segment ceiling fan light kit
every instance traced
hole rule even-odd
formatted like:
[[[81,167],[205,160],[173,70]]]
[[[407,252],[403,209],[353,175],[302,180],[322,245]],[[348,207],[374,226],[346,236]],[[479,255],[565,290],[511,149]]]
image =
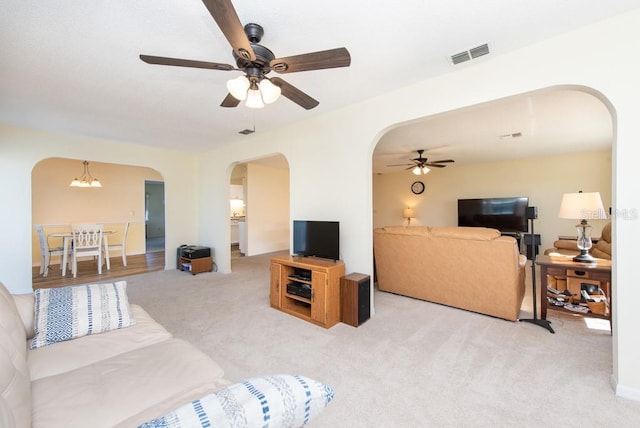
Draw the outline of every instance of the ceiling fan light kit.
[[[202,0],[208,10],[231,45],[237,68],[227,64],[145,55],[139,55],[142,61],[152,64],[188,67],[226,71],[243,71],[244,75],[227,81],[228,96],[221,103],[221,107],[236,107],[240,101],[246,100],[245,105],[250,108],[262,108],[266,104],[274,103],[281,95],[308,110],[317,106],[319,102],[294,86],[279,78],[267,78],[266,75],[272,71],[279,73],[286,73],[343,67],[349,67],[351,60],[349,52],[345,47],[280,58],[276,58],[272,51],[259,43],[264,33],[263,27],[252,22],[243,27],[230,0]]]

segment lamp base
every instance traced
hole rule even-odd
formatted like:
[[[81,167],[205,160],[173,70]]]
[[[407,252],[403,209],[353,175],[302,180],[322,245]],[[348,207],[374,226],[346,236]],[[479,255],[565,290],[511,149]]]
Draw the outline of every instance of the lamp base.
[[[588,250],[581,250],[581,254],[578,255],[573,258],[573,261],[581,263],[594,263],[598,260],[592,256],[588,253]]]

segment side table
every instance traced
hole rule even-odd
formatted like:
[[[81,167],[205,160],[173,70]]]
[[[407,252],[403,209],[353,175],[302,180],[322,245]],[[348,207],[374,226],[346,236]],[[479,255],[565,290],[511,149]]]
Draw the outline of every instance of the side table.
[[[536,264],[540,266],[541,286],[540,300],[541,314],[541,319],[546,319],[547,309],[550,309],[573,314],[581,314],[561,307],[553,306],[549,308],[547,296],[547,275],[552,275],[558,277],[563,277],[569,280],[584,280],[590,282],[598,282],[605,294],[607,300],[610,302],[612,294],[611,269],[611,260],[599,259],[593,263],[584,263],[574,262],[571,256],[559,256],[539,255],[536,260]],[[609,304],[609,312],[605,315],[600,315],[591,313],[582,314],[590,317],[601,318],[611,321],[612,313],[611,304]]]

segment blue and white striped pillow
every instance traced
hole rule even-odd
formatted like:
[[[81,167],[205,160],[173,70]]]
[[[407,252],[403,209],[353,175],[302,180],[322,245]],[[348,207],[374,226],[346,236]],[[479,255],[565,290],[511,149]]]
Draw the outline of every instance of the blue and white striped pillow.
[[[116,329],[127,327],[135,324],[130,308],[126,291],[126,281],[120,281],[113,284],[94,284],[46,289],[36,289],[35,294],[35,309],[34,330],[35,334],[30,347],[33,349],[87,335],[101,333]]]
[[[255,427],[270,428],[303,426],[320,413],[333,398],[334,392],[328,385],[302,376],[294,375],[272,375],[254,378],[235,384],[178,408],[162,417],[142,424],[137,428],[195,428],[199,427],[220,428],[250,428]]]

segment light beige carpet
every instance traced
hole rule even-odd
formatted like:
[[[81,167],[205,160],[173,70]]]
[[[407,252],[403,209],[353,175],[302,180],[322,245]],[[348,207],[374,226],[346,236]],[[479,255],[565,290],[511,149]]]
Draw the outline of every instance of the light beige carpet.
[[[375,292],[375,316],[356,329],[343,323],[326,330],[269,307],[269,258],[273,254],[233,259],[233,274],[205,273],[193,276],[175,269],[128,277],[130,302],[139,304],[176,336],[190,341],[218,362],[231,382],[264,374],[285,373],[300,374],[326,382],[335,389],[335,399],[310,426],[315,427],[503,427],[623,427],[640,426],[640,403],[615,397],[610,384],[612,338],[608,331],[589,330],[582,319],[555,313],[549,315],[556,335],[532,324],[506,321],[422,301],[381,292]],[[528,285],[521,318],[531,318],[531,297]]]

